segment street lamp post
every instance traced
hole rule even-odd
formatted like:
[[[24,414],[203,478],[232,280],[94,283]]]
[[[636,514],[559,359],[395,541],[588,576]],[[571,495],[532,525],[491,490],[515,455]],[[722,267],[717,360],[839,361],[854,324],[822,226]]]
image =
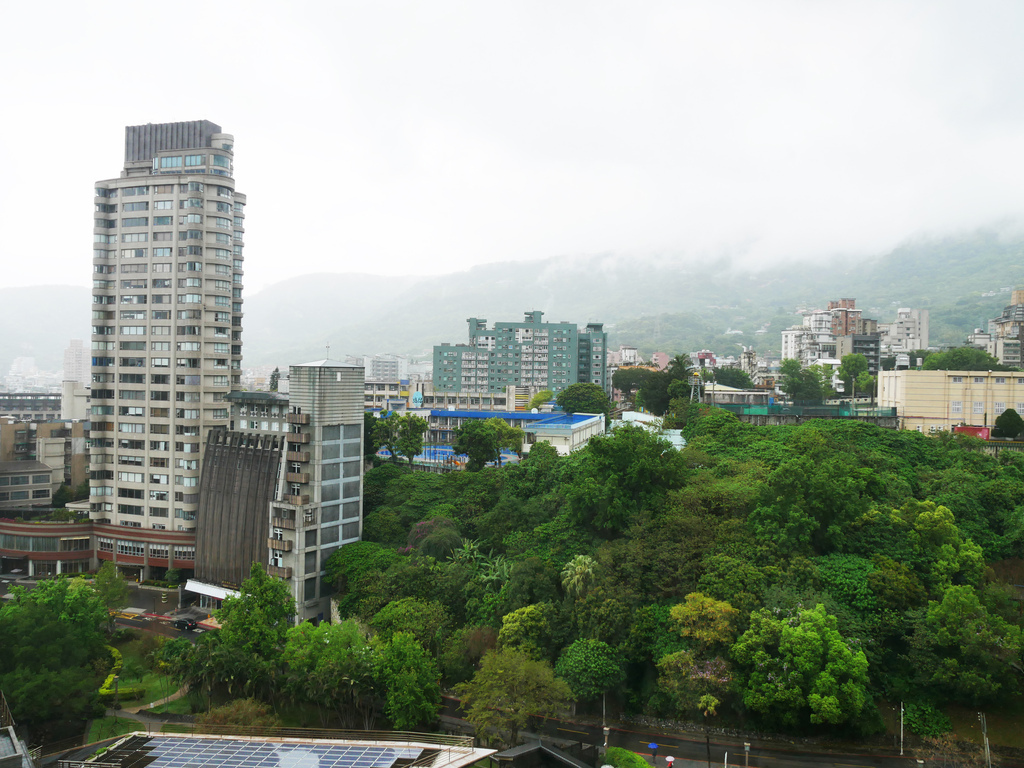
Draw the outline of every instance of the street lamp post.
[[[900,755],[903,756],[904,752],[904,706],[901,700],[900,709]]]
[[[603,745],[606,752],[608,748],[608,741],[610,732],[610,728],[606,726],[603,727],[604,744]]]
[[[749,768],[749,764],[750,748],[751,746],[749,742],[744,742],[745,766],[745,768]]]
[[[989,746],[989,742],[987,736],[987,722],[985,713],[979,712],[978,714],[978,718],[981,724],[982,730],[984,751],[987,768],[991,768],[991,758]]]

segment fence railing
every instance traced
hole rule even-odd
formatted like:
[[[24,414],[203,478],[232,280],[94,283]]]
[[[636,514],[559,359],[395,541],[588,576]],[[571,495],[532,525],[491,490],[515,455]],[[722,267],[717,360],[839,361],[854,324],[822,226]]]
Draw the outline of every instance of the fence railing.
[[[814,404],[793,404],[749,405],[720,403],[717,407],[742,415],[787,415],[826,418],[884,418],[897,416],[896,407],[878,408],[855,408],[847,404],[836,405]]]

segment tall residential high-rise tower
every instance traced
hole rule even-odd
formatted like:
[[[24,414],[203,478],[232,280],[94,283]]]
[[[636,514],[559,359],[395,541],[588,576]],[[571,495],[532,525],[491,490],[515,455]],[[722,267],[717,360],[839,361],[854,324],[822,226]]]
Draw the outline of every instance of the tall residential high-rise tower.
[[[235,192],[233,174],[233,137],[206,120],[126,127],[125,163],[119,177],[95,183],[92,332],[91,519],[110,525],[109,535],[97,535],[99,558],[112,559],[128,574],[156,578],[168,567],[192,570],[202,451],[209,428],[227,426],[230,412],[225,396],[239,383],[241,358],[244,195]]]

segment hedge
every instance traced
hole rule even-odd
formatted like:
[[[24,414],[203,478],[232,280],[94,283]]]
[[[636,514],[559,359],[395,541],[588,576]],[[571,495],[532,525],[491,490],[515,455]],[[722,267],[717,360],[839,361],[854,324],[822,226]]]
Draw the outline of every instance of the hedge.
[[[121,670],[123,662],[121,651],[111,646],[107,646],[114,662],[110,673],[99,690],[99,699],[106,704],[115,699],[138,699],[144,697],[146,689],[142,686],[119,686],[115,689],[114,679]]]
[[[616,747],[609,747],[606,751],[604,761],[603,762],[616,768],[651,768],[646,760],[638,754],[628,750]]]

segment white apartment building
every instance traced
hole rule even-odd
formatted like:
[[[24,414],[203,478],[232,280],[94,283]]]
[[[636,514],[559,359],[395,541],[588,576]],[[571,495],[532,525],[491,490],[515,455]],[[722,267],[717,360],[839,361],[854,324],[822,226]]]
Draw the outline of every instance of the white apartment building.
[[[879,324],[880,342],[882,349],[892,352],[908,352],[927,349],[929,342],[929,311],[925,309],[899,308],[894,322],[890,323]]]
[[[71,339],[64,352],[63,371],[63,382],[74,382],[84,385],[88,383],[90,375],[89,366],[89,358],[87,350],[81,339]]]
[[[236,191],[233,175],[233,137],[212,122],[203,121],[127,126],[124,165],[118,177],[95,183],[91,359],[91,520],[118,528],[142,529],[127,542],[118,539],[119,563],[138,565],[144,578],[160,567],[191,567],[169,549],[161,531],[194,532],[198,506],[199,478],[206,433],[213,427],[227,427],[230,412],[225,397],[239,383],[241,358],[244,196]],[[194,540],[172,536],[194,558]]]

